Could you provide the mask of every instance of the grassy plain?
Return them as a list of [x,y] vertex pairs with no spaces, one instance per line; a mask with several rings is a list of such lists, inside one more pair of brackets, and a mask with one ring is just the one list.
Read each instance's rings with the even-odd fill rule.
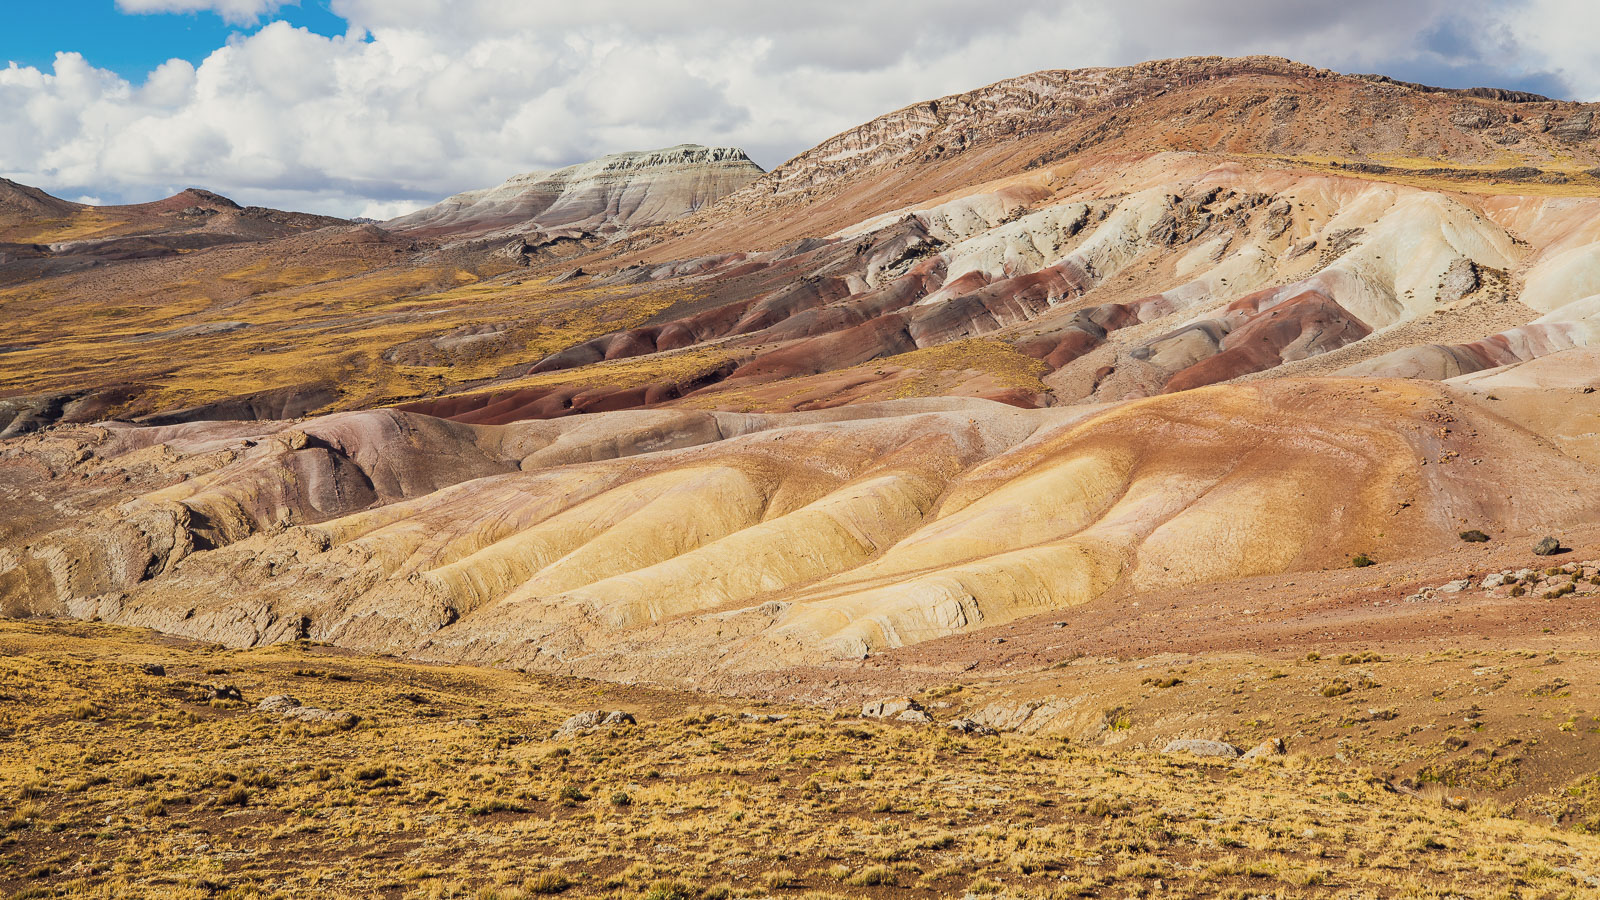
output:
[[[1434,795],[1397,792],[1368,770],[1295,753],[1249,764],[1083,746],[1053,736],[963,735],[941,726],[869,722],[843,713],[487,669],[419,665],[300,643],[253,651],[230,651],[97,624],[0,622],[0,897],[408,897],[521,898],[545,895],[674,898],[769,897],[1403,897],[1574,898],[1594,895],[1600,870],[1600,838],[1519,818],[1493,802],[1452,808]],[[254,708],[262,697],[287,692],[309,706],[354,713],[355,725],[303,723]],[[572,712],[626,709],[638,723],[555,739],[552,733]],[[210,688],[232,685],[244,700],[209,699]]]

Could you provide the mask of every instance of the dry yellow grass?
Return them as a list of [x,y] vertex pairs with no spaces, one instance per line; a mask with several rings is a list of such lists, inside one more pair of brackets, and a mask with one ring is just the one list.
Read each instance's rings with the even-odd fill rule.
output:
[[[1293,756],[1266,765],[1238,767],[1154,754],[1082,749],[1052,738],[962,736],[939,728],[888,725],[829,714],[496,670],[418,666],[302,644],[231,653],[96,625],[6,622],[0,628],[0,890],[16,897],[524,897],[542,895],[699,898],[777,896],[1247,897],[1576,897],[1592,895],[1600,840],[1474,809],[1462,811],[1392,792],[1350,767]],[[260,697],[279,693],[361,716],[355,728],[299,724],[253,708]],[[550,734],[573,710],[629,709],[639,723],[558,740]],[[246,702],[207,700],[207,685],[237,685]]]
[[[0,308],[6,309],[15,345],[0,376],[0,392],[19,393],[121,382],[150,384],[134,412],[190,406],[240,394],[319,381],[333,385],[342,397],[331,408],[366,406],[430,395],[449,385],[487,379],[599,334],[635,326],[688,297],[682,288],[589,288],[548,285],[547,279],[509,280],[492,268],[474,272],[451,265],[398,265],[390,255],[356,246],[265,260],[254,249],[225,248],[186,258],[118,268],[112,282],[80,274],[0,288]],[[437,350],[430,342],[473,327],[503,330],[506,338],[489,352]],[[224,323],[234,330],[207,334],[182,330]]]

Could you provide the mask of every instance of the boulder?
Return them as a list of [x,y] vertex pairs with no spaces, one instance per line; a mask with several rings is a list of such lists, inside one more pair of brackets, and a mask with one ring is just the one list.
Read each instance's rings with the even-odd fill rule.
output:
[[1228,758],[1238,758],[1242,756],[1242,751],[1234,745],[1221,741],[1197,739],[1178,739],[1168,743],[1162,751],[1166,753],[1188,753],[1198,756]]
[[1444,584],[1436,589],[1442,593],[1459,593],[1464,591],[1470,587],[1470,581],[1465,579],[1461,579]]
[[287,695],[273,695],[263,699],[256,707],[257,711],[274,714],[281,718],[316,724],[334,725],[343,728],[349,728],[359,721],[359,717],[349,712],[303,706],[297,699]]
[[863,706],[861,716],[868,718],[895,718],[912,711],[925,712],[922,706],[916,700],[909,698],[895,698],[867,702]]
[[895,720],[914,724],[927,724],[933,721],[932,715],[921,709],[908,709],[901,712],[894,717]]
[[1532,552],[1536,555],[1543,556],[1548,556],[1556,554],[1562,548],[1558,539],[1552,536],[1546,536],[1535,545]]
[[601,710],[590,710],[570,716],[555,732],[554,737],[559,738],[590,732],[602,727],[613,727],[625,724],[636,724],[635,718],[629,713],[618,710],[609,712]]
[[163,665],[154,663],[145,663],[140,666],[140,671],[144,674],[157,677],[163,677],[167,674]]
[[1501,586],[1506,583],[1506,575],[1499,573],[1492,573],[1484,578],[1480,586],[1483,590],[1490,590]]

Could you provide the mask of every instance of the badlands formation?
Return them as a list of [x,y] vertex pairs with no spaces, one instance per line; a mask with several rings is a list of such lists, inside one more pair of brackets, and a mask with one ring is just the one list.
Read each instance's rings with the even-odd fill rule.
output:
[[[1600,128],[1595,107],[1493,89],[1455,91],[1320,70],[1276,59],[1200,59],[1030,75],[886,114],[763,174],[738,151],[685,146],[523,176],[379,226],[243,210],[199,192],[143,208],[89,209],[5,184],[0,300],[9,315],[0,375],[0,608],[7,616],[95,618],[243,648],[306,638],[360,651],[734,691],[839,691],[840,673],[946,671],[1012,665],[992,641],[1056,652],[1177,653],[1323,640],[1421,640],[1417,617],[1386,605],[1420,586],[1519,563],[1546,533],[1584,550],[1600,520]],[[1549,633],[1504,596],[1474,610],[1510,635]]]

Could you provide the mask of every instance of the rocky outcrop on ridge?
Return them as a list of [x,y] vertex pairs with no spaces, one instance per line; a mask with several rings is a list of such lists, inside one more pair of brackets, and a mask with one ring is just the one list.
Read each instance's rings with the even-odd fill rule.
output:
[[551,171],[537,171],[515,176],[499,186],[457,194],[436,205],[385,223],[388,229],[421,237],[442,238],[486,237],[492,235],[535,235],[545,239],[664,223],[700,209],[759,178],[763,171],[739,149],[686,144],[654,151],[611,154],[589,162]]

